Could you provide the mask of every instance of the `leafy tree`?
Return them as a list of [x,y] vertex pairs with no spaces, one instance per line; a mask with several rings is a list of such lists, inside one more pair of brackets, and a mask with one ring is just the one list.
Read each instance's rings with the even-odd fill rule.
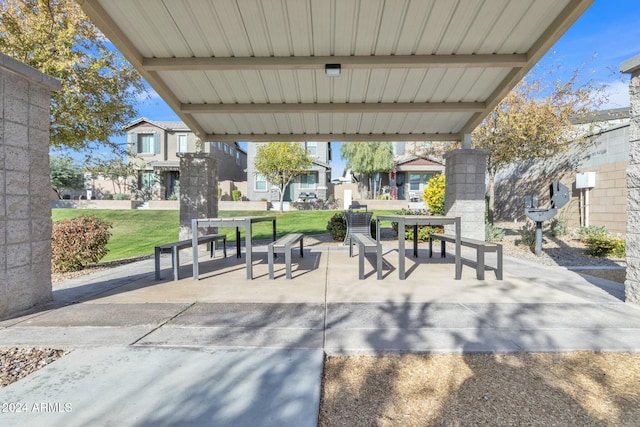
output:
[[121,157],[114,157],[110,158],[93,158],[87,169],[93,176],[102,175],[104,179],[112,182],[113,192],[116,194],[124,193],[129,189],[128,178],[135,175],[136,170],[134,166],[131,162],[127,162]]
[[63,89],[52,93],[51,110],[51,143],[53,147],[70,148],[78,150],[104,145],[117,148],[109,139],[112,135],[120,133],[122,126],[131,121],[136,115],[133,105],[144,89],[141,77],[115,50],[109,48],[104,37],[88,19],[74,0],[5,0],[0,3],[0,51],[41,71],[60,80]]
[[256,172],[264,177],[271,184],[277,186],[279,190],[280,210],[283,211],[283,206],[284,190],[294,177],[300,175],[311,166],[312,162],[306,150],[303,145],[297,142],[270,142],[259,147],[255,158],[254,165]]
[[[372,181],[374,177],[379,177],[379,172],[388,172],[392,170],[394,166],[393,149],[391,142],[353,142],[342,144],[340,149],[342,158],[346,160],[346,167],[351,168],[353,172],[364,174],[369,176],[369,188],[373,188]],[[379,180],[376,180],[376,189],[379,189]]]
[[567,150],[572,142],[585,142],[588,131],[574,126],[573,120],[589,117],[605,99],[603,93],[604,86],[599,86],[592,82],[580,83],[577,69],[566,83],[556,79],[550,88],[544,87],[541,78],[529,77],[530,81],[525,78],[510,92],[472,133],[472,145],[476,148],[489,150],[488,164],[489,184],[489,203],[490,217],[493,217],[495,194],[495,176],[500,169],[509,164],[535,158],[548,158]]
[[81,169],[78,166],[74,165],[71,159],[62,157],[50,156],[50,179],[53,190],[57,193],[59,198],[61,198],[61,191],[64,189],[80,189],[84,187],[84,181]]

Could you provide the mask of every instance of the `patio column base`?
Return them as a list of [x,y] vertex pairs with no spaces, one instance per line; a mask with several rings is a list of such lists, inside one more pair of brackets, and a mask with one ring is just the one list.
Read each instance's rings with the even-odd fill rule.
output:
[[[213,218],[218,216],[218,199],[217,160],[211,155],[207,153],[185,153],[180,155],[180,225],[179,240],[184,240],[192,238],[191,221],[194,219]],[[202,235],[216,233],[212,230],[202,229],[198,230]]]
[[[461,236],[479,240],[485,240],[485,199],[486,187],[485,183],[487,156],[491,153],[487,150],[460,149],[450,151],[444,155],[446,183],[445,190],[445,216],[461,216]],[[450,234],[454,232],[454,226],[445,226],[445,233]]]

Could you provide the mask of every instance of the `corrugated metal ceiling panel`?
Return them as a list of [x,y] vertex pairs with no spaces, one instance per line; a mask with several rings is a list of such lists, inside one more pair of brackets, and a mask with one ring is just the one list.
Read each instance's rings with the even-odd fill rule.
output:
[[[347,134],[424,133],[470,131],[507,91],[593,0],[202,0],[84,0],[83,7],[100,25],[107,34],[187,123],[202,137],[212,137],[216,134],[291,133]],[[356,113],[300,113],[293,110],[288,114],[196,113],[181,109],[184,104],[248,105],[269,104],[372,104],[384,106],[378,112]],[[402,55],[441,55],[445,60],[449,55],[515,54],[526,54],[526,63],[514,66],[475,65],[404,68],[389,68],[383,59],[388,57],[390,62]],[[276,67],[224,69],[199,68],[184,62],[182,68],[145,68],[143,60],[157,58],[169,61],[175,58],[255,58],[284,58]],[[452,104],[442,113],[401,113],[392,111],[395,103],[477,103],[487,108],[478,114],[467,111],[451,112]],[[310,65],[312,57],[323,56],[384,58],[372,67],[344,65],[340,78],[325,77],[322,63]],[[308,58],[302,69],[287,58]]]
[[116,22],[127,23],[121,28],[130,40],[134,40],[144,57],[200,57],[293,56],[423,54],[505,53],[526,52],[545,29],[550,16],[555,16],[566,6],[568,0],[509,1],[505,0],[410,0],[385,2],[381,0],[341,0],[335,3],[324,0],[311,1],[259,0],[238,2],[231,0],[164,0],[130,0],[126,1],[102,1],[101,4]]
[[[387,134],[391,137],[395,134],[449,133],[449,128],[454,127],[453,132],[457,132],[456,125],[460,120],[457,113],[394,113],[390,114],[368,113],[359,113],[343,114],[333,113],[310,114],[297,113],[289,115],[281,114],[222,114],[214,117],[203,114],[193,114],[203,124],[207,131],[212,132],[215,128],[222,134],[246,133],[255,134],[280,133],[284,134],[291,133],[295,134],[304,133],[310,134],[317,133],[332,133],[338,135],[346,132],[359,134],[382,133]],[[465,114],[467,120],[471,114]]]
[[418,70],[397,69],[393,70],[345,70],[339,79],[327,78],[321,70],[271,70],[235,72],[231,71],[186,71],[178,72],[164,71],[157,74],[168,85],[175,88],[180,95],[180,101],[185,104],[198,103],[218,104],[223,103],[321,103],[331,102],[340,103],[348,102],[352,103],[437,102],[470,102],[486,99],[494,82],[505,76],[509,69],[486,69],[440,68],[442,69]]

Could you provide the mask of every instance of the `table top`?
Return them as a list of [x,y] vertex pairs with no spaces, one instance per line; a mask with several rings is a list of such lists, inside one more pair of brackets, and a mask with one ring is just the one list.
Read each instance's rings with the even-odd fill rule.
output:
[[406,224],[425,224],[429,223],[436,224],[455,223],[460,217],[452,217],[432,215],[408,215],[390,214],[385,215],[377,215],[376,218],[378,220],[387,220],[397,222],[402,222]]
[[248,221],[252,223],[264,221],[274,220],[277,218],[274,216],[246,216],[244,217],[225,217],[205,218],[201,218],[197,219],[197,223],[220,223],[225,222],[232,223],[234,222],[245,223]]

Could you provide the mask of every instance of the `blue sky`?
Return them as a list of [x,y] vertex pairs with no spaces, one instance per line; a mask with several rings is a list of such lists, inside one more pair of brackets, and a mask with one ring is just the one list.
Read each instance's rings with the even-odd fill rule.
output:
[[[596,0],[592,5],[549,51],[539,63],[543,70],[559,67],[559,73],[554,76],[559,79],[571,74],[575,68],[582,68],[584,77],[608,84],[609,103],[603,108],[616,108],[629,106],[628,84],[628,76],[619,73],[620,64],[626,60],[640,54],[640,0]],[[148,99],[142,99],[138,106],[139,116],[155,120],[179,120],[179,118],[155,92],[150,92]],[[344,169],[344,162],[340,158],[340,143],[333,143],[332,179],[341,176]]]

